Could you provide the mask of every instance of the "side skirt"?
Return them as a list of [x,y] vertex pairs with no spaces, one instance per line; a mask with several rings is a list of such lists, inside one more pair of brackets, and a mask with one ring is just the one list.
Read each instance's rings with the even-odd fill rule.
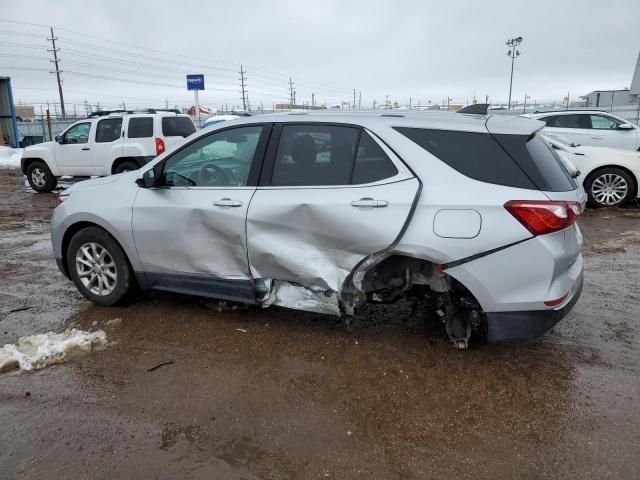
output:
[[232,280],[207,277],[152,273],[135,273],[139,283],[143,288],[167,291],[239,302],[251,304],[257,304],[256,299],[254,285],[251,280]]

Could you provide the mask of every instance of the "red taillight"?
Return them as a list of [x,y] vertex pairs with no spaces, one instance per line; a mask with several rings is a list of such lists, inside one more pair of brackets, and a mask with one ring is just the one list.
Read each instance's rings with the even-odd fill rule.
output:
[[536,201],[514,200],[506,203],[504,207],[526,228],[534,235],[542,235],[564,229],[574,223],[581,212],[581,204],[577,202],[557,201]]
[[156,155],[160,155],[160,154],[164,153],[165,149],[165,145],[163,140],[160,138],[155,138]]
[[554,300],[545,301],[544,304],[550,307],[554,307],[559,305],[564,302],[568,295],[568,293],[559,298]]

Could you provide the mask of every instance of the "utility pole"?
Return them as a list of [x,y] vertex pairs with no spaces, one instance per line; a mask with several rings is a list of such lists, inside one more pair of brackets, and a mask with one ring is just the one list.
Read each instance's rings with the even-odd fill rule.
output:
[[246,72],[247,71],[243,70],[243,65],[241,65],[240,73],[241,77],[240,76],[242,95],[243,107],[244,111],[248,111],[247,106],[247,101],[246,82],[245,84],[246,79],[245,76]]
[[386,109],[389,105],[389,99],[388,101],[389,95],[386,95],[385,98],[385,107]]
[[357,108],[356,107],[356,90],[354,87],[353,92],[353,109]]
[[168,98],[165,98],[165,109],[168,110],[169,110],[169,105]]
[[359,92],[358,107],[358,109],[361,109],[362,94],[360,90]]
[[52,26],[51,28],[50,26],[51,38],[46,39],[52,42],[52,49],[46,50],[53,53],[54,59],[49,61],[55,64],[55,72],[49,72],[56,74],[59,93],[61,109],[63,119],[67,118],[66,117],[61,78],[60,77],[60,73],[63,73],[59,69],[59,63],[60,61],[57,54],[60,49],[56,47],[55,41],[58,39],[54,35]]
[[511,109],[511,105],[512,89],[513,78],[514,66],[515,58],[520,56],[520,51],[516,47],[522,43],[523,38],[521,36],[514,38],[507,41],[506,44],[510,49],[507,54],[511,59],[511,68],[510,83],[509,92],[508,109]]
[[294,82],[293,84],[292,80],[290,76],[289,83],[290,103],[290,109],[292,109],[294,104],[295,104],[294,94],[294,90],[293,88]]
[[87,100],[85,99],[83,103],[84,103],[86,115],[87,117],[89,116],[91,112],[90,111],[90,107]]
[[312,97],[310,98],[312,98],[311,105],[313,109],[315,106],[315,93],[312,93]]

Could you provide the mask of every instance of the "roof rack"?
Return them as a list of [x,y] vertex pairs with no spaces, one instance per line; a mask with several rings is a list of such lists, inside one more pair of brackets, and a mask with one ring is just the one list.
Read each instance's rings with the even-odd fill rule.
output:
[[589,111],[607,113],[613,113],[606,110],[585,107],[585,108],[573,108],[568,109],[564,108],[560,109],[542,110],[536,110],[533,112],[534,114],[543,113],[555,113],[572,112]]
[[168,112],[178,114],[182,113],[177,109],[170,109],[150,108],[145,109],[137,110],[126,110],[122,109],[108,110],[98,110],[91,113],[87,118],[92,118],[106,116],[112,114],[129,114],[140,113],[155,114],[159,112]]
[[98,111],[91,112],[89,116],[89,118],[105,116],[116,113],[133,113],[133,111],[129,110],[96,110]]
[[180,111],[177,109],[165,109],[153,108],[149,108],[145,110],[147,113],[154,114],[158,112],[169,112],[171,113],[180,114]]

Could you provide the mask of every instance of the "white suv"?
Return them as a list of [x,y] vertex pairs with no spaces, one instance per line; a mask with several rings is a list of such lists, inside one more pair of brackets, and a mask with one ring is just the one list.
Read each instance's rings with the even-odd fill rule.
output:
[[36,192],[49,192],[56,188],[58,177],[65,176],[85,177],[111,175],[137,169],[166,150],[170,146],[178,143],[197,130],[189,116],[170,111],[149,110],[144,113],[122,112],[102,112],[73,124],[53,141],[24,148],[21,164],[22,173],[26,175],[30,185]]
[[640,128],[613,114],[601,111],[587,110],[580,111],[574,110],[565,110],[530,114],[525,116],[534,119],[544,121],[546,125],[544,129],[548,133],[558,135],[577,145],[607,147],[628,150],[640,150]]

